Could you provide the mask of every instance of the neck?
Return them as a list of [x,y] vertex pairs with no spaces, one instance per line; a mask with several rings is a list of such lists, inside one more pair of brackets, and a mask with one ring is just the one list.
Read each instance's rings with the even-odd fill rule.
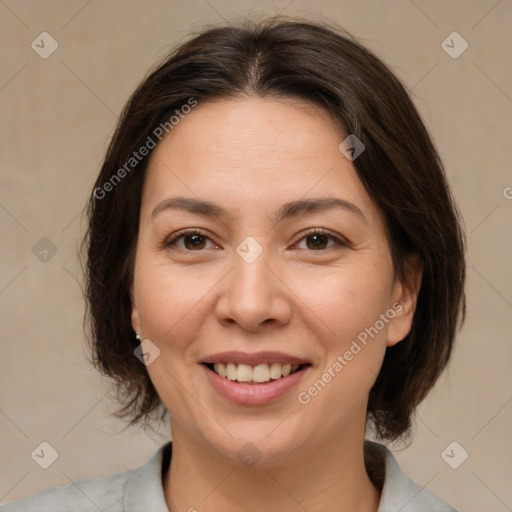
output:
[[[178,425],[172,424],[173,452],[170,467],[164,479],[164,489],[169,512],[180,510],[210,512],[221,510],[228,512],[243,510],[250,512],[265,510],[279,510],[283,512],[295,512],[301,510],[318,512],[330,509],[342,512],[357,510],[361,512],[377,512],[380,500],[380,490],[370,480],[364,464],[364,435],[360,435],[356,442],[351,432],[338,432],[335,439],[324,439],[313,447],[304,448],[284,462],[274,465],[243,467],[223,457],[201,442],[190,436]],[[365,432],[357,424],[356,432]]]

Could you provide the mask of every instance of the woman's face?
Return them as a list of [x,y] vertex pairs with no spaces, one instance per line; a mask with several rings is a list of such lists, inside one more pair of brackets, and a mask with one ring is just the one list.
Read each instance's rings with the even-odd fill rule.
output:
[[395,278],[383,218],[362,185],[351,162],[337,148],[346,137],[322,109],[295,99],[264,99],[254,98],[199,103],[153,151],[144,184],[134,276],[132,326],[140,332],[149,356],[147,370],[170,414],[174,440],[187,438],[233,461],[246,454],[269,464],[290,457],[300,457],[340,437],[347,442],[364,434],[367,398],[381,366],[386,348],[402,339],[410,329],[414,298]]

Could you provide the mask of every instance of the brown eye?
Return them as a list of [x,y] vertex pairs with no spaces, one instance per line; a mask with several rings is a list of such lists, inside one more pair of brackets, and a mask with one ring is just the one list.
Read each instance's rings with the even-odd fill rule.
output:
[[[315,230],[303,236],[299,242],[306,241],[306,250],[315,251],[321,251],[325,249],[329,249],[335,246],[343,246],[347,245],[334,236],[330,234],[320,230]],[[334,245],[328,246],[329,240],[334,241]]]
[[200,249],[204,248],[206,238],[199,234],[195,234],[191,235],[185,235],[183,236],[184,244],[186,248],[191,250]]
[[329,237],[325,235],[321,234],[314,234],[316,235],[311,235],[305,238],[307,239],[305,240],[312,241],[311,245],[307,243],[308,249],[314,250],[319,249],[325,249],[327,244],[328,244]]
[[[176,246],[181,249],[189,251],[200,251],[206,248],[205,246],[207,241],[211,241],[207,236],[198,231],[194,231],[190,231],[182,232],[175,236],[171,239],[166,242],[165,246],[168,248],[172,246]],[[184,244],[178,246],[178,241],[182,239]]]

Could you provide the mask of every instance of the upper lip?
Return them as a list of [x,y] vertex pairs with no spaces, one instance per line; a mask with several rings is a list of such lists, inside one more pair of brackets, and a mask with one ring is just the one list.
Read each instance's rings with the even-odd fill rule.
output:
[[259,364],[269,363],[294,364],[300,365],[309,363],[310,362],[302,358],[281,352],[269,351],[264,351],[253,353],[248,353],[236,351],[231,351],[229,352],[216,353],[205,358],[202,363],[214,364],[215,363],[223,363],[246,364],[251,366],[255,366]]

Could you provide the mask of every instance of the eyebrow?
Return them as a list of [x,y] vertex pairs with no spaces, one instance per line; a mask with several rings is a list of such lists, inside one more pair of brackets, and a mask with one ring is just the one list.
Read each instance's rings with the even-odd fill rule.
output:
[[[348,201],[340,198],[324,197],[325,198],[302,199],[289,202],[282,205],[276,212],[273,217],[274,222],[278,222],[309,213],[316,213],[337,208],[353,214],[360,218],[364,223],[368,225],[368,221],[359,207]],[[208,201],[192,198],[177,196],[169,198],[163,200],[156,205],[151,214],[153,218],[164,211],[171,210],[181,210],[196,214],[215,217],[225,222],[230,216],[227,210],[216,204]]]

